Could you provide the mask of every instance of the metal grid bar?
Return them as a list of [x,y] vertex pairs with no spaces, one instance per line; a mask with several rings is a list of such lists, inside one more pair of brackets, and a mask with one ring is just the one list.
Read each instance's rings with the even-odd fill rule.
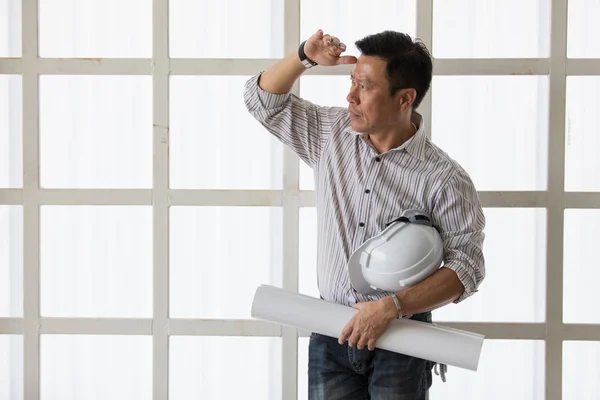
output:
[[83,189],[79,190],[59,189],[40,189],[38,193],[40,205],[152,205],[152,190],[136,189],[128,190],[98,189]]
[[[243,336],[266,337],[281,337],[283,333],[282,327],[268,322],[246,319],[194,319],[178,318],[168,319],[165,326],[157,326],[153,319],[149,318],[71,318],[41,317],[39,323],[38,334],[87,334],[110,335],[152,335],[157,330],[166,330],[169,335],[212,336]],[[436,322],[437,325],[483,334],[487,339],[510,340],[546,340],[546,323],[516,322]],[[556,330],[563,340],[590,341],[597,341],[600,336],[600,324],[559,324]],[[0,318],[0,334],[24,334],[24,318]],[[310,332],[298,330],[297,337],[308,337]]]
[[169,391],[169,339],[167,330],[169,313],[169,200],[168,196],[169,180],[169,51],[168,43],[169,39],[169,7],[168,0],[153,0],[153,61],[152,65],[153,81],[153,194],[153,286],[153,396],[153,400],[167,400]]
[[550,68],[550,61],[547,59],[436,59],[434,66],[434,74],[437,75],[545,75],[549,74]]
[[549,127],[548,150],[548,186],[547,209],[547,238],[546,305],[545,378],[545,395],[547,400],[559,400],[562,396],[562,339],[561,331],[563,316],[563,261],[564,207],[565,203],[564,182],[565,152],[565,119],[566,77],[567,23],[567,0],[552,0],[551,19],[551,54],[550,59],[552,66],[549,76]]
[[[427,46],[431,53],[433,53],[432,45],[433,43],[433,0],[422,0],[417,2],[417,22],[416,26],[417,32],[416,36]],[[432,136],[432,97],[434,88],[431,87],[420,105],[418,111],[422,115],[427,135],[430,139]]]
[[[261,206],[272,207],[283,206],[284,192],[275,190],[167,190],[168,203],[172,206]],[[38,189],[38,205],[132,205],[147,206],[153,204],[153,190],[147,189]],[[548,191],[480,191],[478,193],[484,207],[546,207],[547,203]],[[565,192],[564,199],[565,208],[580,208],[589,209],[600,208],[600,192]],[[23,189],[0,189],[0,205],[23,205]],[[299,207],[315,207],[315,191],[299,191]]]
[[600,59],[566,59],[566,73],[568,76],[587,75],[600,75]]
[[[600,337],[600,325],[596,324],[564,324],[561,334],[563,340],[575,340],[598,341]],[[561,352],[562,350],[562,344],[561,346]]]
[[171,319],[169,322],[169,335],[189,335],[212,336],[251,336],[282,337],[282,328],[278,325],[256,320],[217,320],[195,319]]
[[[550,58],[499,59],[456,59],[434,58],[434,75],[548,75],[550,71]],[[81,74],[152,75],[154,59],[97,58],[83,59],[38,58],[33,65],[39,74],[55,74],[76,75]],[[253,75],[258,71],[264,70],[277,61],[277,59],[197,59],[175,58],[170,60],[169,71],[170,75]],[[600,59],[568,59],[566,75],[600,75]],[[349,75],[352,69],[352,64],[333,67],[316,67],[306,71],[304,75]],[[2,58],[0,62],[0,74],[18,74],[22,72],[22,60],[18,58]],[[417,25],[417,34],[426,42],[427,36],[422,33],[427,29],[425,25]],[[428,5],[418,3],[419,14],[427,12]],[[431,0],[425,0],[425,4]]]
[[[215,75],[251,75],[270,66],[275,60],[223,60],[175,59],[168,63],[168,0],[154,0],[154,59],[37,59],[37,2],[23,2],[23,58],[0,59],[0,74],[23,74],[23,189],[0,189],[0,204],[23,204],[24,211],[24,318],[0,318],[0,334],[24,334],[25,400],[39,399],[39,333],[132,334],[154,334],[154,398],[166,399],[168,392],[168,334],[250,336],[283,336],[283,393],[286,399],[296,397],[297,332],[257,321],[168,319],[168,205],[284,206],[284,260],[285,264],[284,287],[291,290],[297,289],[298,257],[297,251],[298,207],[314,206],[314,192],[298,192],[298,160],[289,150],[284,153],[284,191],[242,191],[168,190],[168,74]],[[124,190],[101,190],[39,189],[38,132],[38,74],[128,74],[154,75],[154,189]],[[41,204],[104,205],[119,204],[154,205],[154,279],[154,319],[39,318],[39,208]],[[564,192],[564,119],[565,75],[600,75],[600,59],[566,59],[566,0],[552,0],[552,39],[550,59],[435,59],[435,75],[550,75],[550,121],[548,191],[526,192],[479,192],[485,207],[548,207],[548,262],[546,307],[548,323],[538,324],[516,323],[448,323],[444,325],[483,333],[491,339],[546,339],[546,393],[548,399],[560,399],[562,390],[562,340],[596,340],[600,335],[600,325],[562,324],[563,208],[600,208],[600,193]],[[286,51],[294,50],[299,40],[300,0],[286,0],[286,28],[285,35]],[[430,19],[432,0],[418,1],[417,33],[431,48]],[[306,75],[347,75],[353,66],[341,66],[334,68],[312,68]],[[430,118],[432,105],[426,97],[421,111]]]
[[[299,159],[295,153],[285,145],[283,153],[283,264],[283,289],[295,292],[298,291],[298,274],[299,258],[298,254],[299,238],[299,203],[298,199],[299,183]],[[289,327],[282,327],[282,399],[296,399],[298,390],[297,382],[298,370],[298,349],[297,330]],[[284,0],[284,54],[289,54],[296,51],[301,40],[300,35],[301,0]],[[298,96],[300,83],[298,79],[291,91]]]
[[22,65],[22,59],[18,58],[0,58],[0,74],[19,74],[23,72]]
[[85,334],[126,335],[152,335],[153,329],[153,319],[120,318],[48,318],[42,317],[40,321],[40,334]]
[[600,208],[600,192],[593,193],[585,192],[567,192],[564,194],[565,198],[565,208],[578,208],[589,209]]
[[39,198],[38,194],[39,182],[39,94],[38,77],[35,67],[38,51],[38,1],[22,1],[22,50],[23,60],[22,65],[23,103],[22,107],[23,129],[23,236],[23,269],[24,338],[23,342],[24,350],[23,364],[24,372],[24,400],[38,400],[40,396],[39,358],[40,350],[39,330],[40,308],[40,300],[39,291],[40,283],[39,260]]
[[23,205],[22,189],[0,189],[0,205]]
[[24,334],[24,322],[23,318],[0,318],[0,334]]
[[259,190],[249,191],[223,190],[208,191],[184,190],[171,190],[169,196],[170,205],[222,206],[283,206],[284,191]]
[[102,58],[68,59],[39,58],[37,64],[37,72],[41,75],[51,74],[88,75],[151,75],[153,70],[153,64],[154,60],[148,59],[124,59]]
[[[263,71],[277,61],[277,59],[171,59],[170,71],[172,75],[244,75],[251,76],[255,74],[259,71]],[[288,20],[284,21],[287,25]]]

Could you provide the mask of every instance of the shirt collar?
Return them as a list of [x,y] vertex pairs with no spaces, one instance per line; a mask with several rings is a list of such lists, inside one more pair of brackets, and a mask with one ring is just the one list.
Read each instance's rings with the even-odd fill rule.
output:
[[[427,140],[424,121],[423,117],[414,110],[412,118],[412,122],[417,126],[417,132],[409,139],[401,145],[399,147],[391,149],[390,152],[404,150],[412,156],[422,161],[425,159],[426,145]],[[347,128],[349,132],[353,132],[353,134],[358,135],[367,144],[372,147],[372,145],[368,137],[351,129],[350,125],[349,123]]]
[[416,133],[408,140],[400,146],[394,150],[398,150],[405,149],[407,153],[411,154],[414,157],[422,161],[425,159],[426,141],[426,135],[423,117],[419,113],[415,112],[413,113],[412,122],[418,127]]

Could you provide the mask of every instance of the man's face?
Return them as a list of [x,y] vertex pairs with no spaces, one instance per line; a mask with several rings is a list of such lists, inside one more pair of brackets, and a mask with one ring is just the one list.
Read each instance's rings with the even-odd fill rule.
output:
[[362,133],[372,133],[387,132],[396,125],[401,111],[398,93],[391,97],[389,93],[389,84],[386,73],[386,61],[376,57],[361,55],[353,70],[351,77],[351,87],[347,98],[353,130]]

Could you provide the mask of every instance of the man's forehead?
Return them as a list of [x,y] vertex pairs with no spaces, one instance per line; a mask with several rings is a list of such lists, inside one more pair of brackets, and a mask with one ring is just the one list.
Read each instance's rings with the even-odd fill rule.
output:
[[353,79],[364,84],[367,83],[374,83],[378,80],[374,77],[364,72],[361,72],[353,71],[351,75],[352,79]]
[[378,75],[385,75],[385,62],[381,62],[373,57],[361,56],[358,61],[354,66],[352,72],[352,76],[357,80],[364,80],[375,81],[379,80],[380,76]]
[[357,65],[353,68],[351,75],[354,79],[359,80],[370,80],[371,78],[370,74],[364,69]]

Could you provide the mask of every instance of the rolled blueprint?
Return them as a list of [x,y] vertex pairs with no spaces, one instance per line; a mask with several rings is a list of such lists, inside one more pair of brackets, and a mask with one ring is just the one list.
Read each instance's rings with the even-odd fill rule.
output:
[[[406,319],[399,319],[392,322],[376,342],[376,347],[439,363],[475,371],[477,369],[484,338],[482,335],[429,323]],[[267,285],[262,285],[256,290],[250,314],[253,318],[337,338],[346,324],[358,310],[353,308],[304,295],[285,291],[283,289]]]

